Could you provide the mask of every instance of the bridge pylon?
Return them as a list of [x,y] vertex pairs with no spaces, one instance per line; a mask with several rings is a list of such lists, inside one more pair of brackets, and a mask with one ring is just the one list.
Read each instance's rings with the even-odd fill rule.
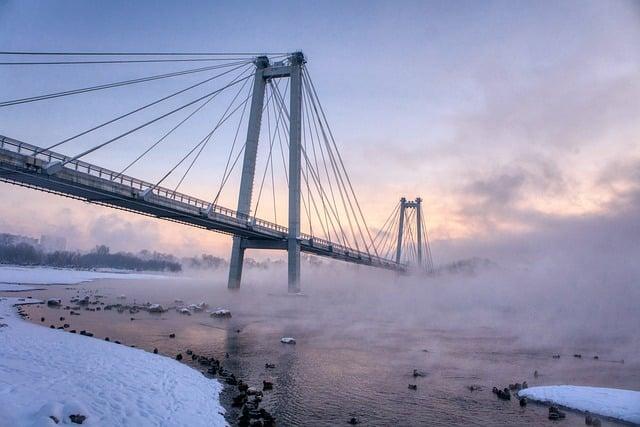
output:
[[395,261],[399,264],[402,260],[403,250],[407,253],[403,254],[408,258],[413,256],[418,269],[429,271],[433,269],[433,265],[430,248],[426,231],[424,224],[424,217],[422,209],[422,199],[418,197],[414,200],[407,200],[404,196],[400,200],[398,222],[398,226]]
[[300,292],[300,240],[301,164],[302,94],[302,66],[306,61],[302,52],[295,52],[288,57],[287,61],[271,63],[268,57],[264,56],[257,57],[254,62],[256,68],[243,163],[237,210],[239,219],[251,221],[251,205],[254,182],[258,144],[264,106],[265,88],[269,80],[280,78],[290,78],[289,123],[289,154],[288,234],[286,242],[274,242],[237,236],[233,238],[228,281],[228,289],[239,289],[241,281],[245,250],[250,248],[263,249],[283,249],[288,251],[288,291],[292,293]]

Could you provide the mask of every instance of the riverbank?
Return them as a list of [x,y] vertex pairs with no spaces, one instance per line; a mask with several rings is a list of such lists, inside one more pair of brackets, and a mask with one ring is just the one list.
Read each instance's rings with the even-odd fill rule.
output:
[[1,297],[0,303],[0,420],[7,425],[14,426],[53,425],[82,419],[84,425],[108,425],[131,426],[150,425],[205,426],[225,426],[224,411],[218,399],[223,387],[217,380],[205,377],[199,372],[173,359],[111,342],[38,326],[21,319],[14,305],[23,303],[17,298]]
[[143,273],[127,271],[83,270],[38,266],[29,267],[27,266],[5,265],[0,265],[0,291],[15,292],[42,289],[42,285],[69,285],[82,283],[102,279],[159,279],[167,277],[160,274]]

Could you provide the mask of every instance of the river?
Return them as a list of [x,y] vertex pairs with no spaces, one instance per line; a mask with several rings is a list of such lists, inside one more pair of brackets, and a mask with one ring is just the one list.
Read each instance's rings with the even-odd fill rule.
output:
[[[45,326],[70,324],[70,329],[91,331],[99,339],[106,337],[150,351],[154,349],[173,358],[179,352],[186,356],[183,361],[201,370],[186,354],[186,350],[221,359],[224,366],[251,386],[261,387],[263,380],[274,381],[273,391],[266,391],[262,405],[275,417],[278,425],[344,426],[354,416],[364,425],[532,425],[547,424],[547,407],[530,402],[523,409],[516,400],[500,401],[490,388],[527,380],[528,385],[571,384],[640,389],[640,358],[631,351],[637,342],[625,340],[625,334],[596,335],[573,330],[574,322],[551,333],[557,318],[548,314],[554,311],[521,310],[529,297],[513,299],[512,295],[490,295],[465,287],[452,292],[451,285],[456,279],[395,282],[394,277],[352,276],[341,282],[338,274],[318,275],[306,285],[304,296],[287,296],[281,276],[261,282],[257,273],[237,292],[227,292],[222,274],[211,277],[172,277],[156,280],[101,280],[72,286],[60,285],[10,295],[45,299],[49,297],[63,298],[63,307],[76,295],[101,295],[104,304],[153,302],[170,308],[178,298],[186,304],[206,301],[211,308],[222,307],[232,311],[231,319],[216,319],[203,312],[188,316],[170,310],[162,314],[80,310],[80,316],[70,316],[67,310],[39,305],[25,307],[32,321]],[[239,414],[230,404],[236,387],[227,386],[222,397],[231,425]],[[570,411],[562,426],[584,425],[584,416]],[[281,344],[280,337],[295,337],[297,345]],[[414,368],[426,376],[413,377]],[[265,369],[265,363],[276,364],[274,369]],[[408,384],[416,384],[417,390],[409,389]],[[479,390],[470,390],[468,386],[480,386]]]

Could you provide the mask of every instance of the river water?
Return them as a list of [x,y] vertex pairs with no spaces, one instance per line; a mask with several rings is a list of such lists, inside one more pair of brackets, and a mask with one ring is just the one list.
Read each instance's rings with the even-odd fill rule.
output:
[[[586,385],[640,389],[640,360],[636,341],[616,326],[628,321],[622,305],[615,322],[602,314],[596,323],[607,321],[605,331],[594,331],[591,322],[560,322],[568,308],[566,304],[543,311],[522,308],[546,302],[517,292],[501,294],[499,289],[480,293],[477,280],[452,291],[456,279],[444,280],[395,281],[394,277],[354,276],[341,280],[339,274],[318,274],[314,280],[304,284],[305,296],[286,296],[283,277],[263,278],[256,274],[238,292],[227,292],[223,277],[173,277],[155,280],[102,280],[73,286],[57,285],[41,290],[10,294],[36,298],[61,297],[65,306],[75,295],[100,294],[105,304],[151,302],[173,307],[177,298],[188,304],[206,301],[210,306],[231,309],[232,319],[214,319],[204,312],[188,316],[170,310],[162,314],[82,310],[80,316],[70,316],[67,310],[38,305],[26,307],[32,321],[45,326],[70,323],[71,329],[88,330],[98,338],[108,337],[150,351],[154,348],[172,357],[189,349],[198,354],[220,358],[226,368],[252,386],[261,387],[263,380],[274,381],[274,391],[266,391],[262,406],[274,415],[278,425],[305,425],[322,426],[345,425],[351,417],[357,417],[362,425],[547,425],[547,407],[530,403],[522,409],[517,400],[501,401],[491,391],[492,387],[527,381],[529,386],[557,384]],[[227,386],[222,397],[230,424],[234,424],[238,411],[229,405],[236,392],[235,387]],[[584,425],[584,415],[570,412],[561,425]],[[297,345],[281,344],[280,337],[295,337]],[[592,310],[577,310],[587,318],[598,317]],[[414,368],[425,373],[424,377],[413,378]],[[265,362],[277,365],[274,369],[265,369]],[[481,390],[469,391],[471,385],[481,386]],[[408,389],[408,384],[417,384],[417,390]]]

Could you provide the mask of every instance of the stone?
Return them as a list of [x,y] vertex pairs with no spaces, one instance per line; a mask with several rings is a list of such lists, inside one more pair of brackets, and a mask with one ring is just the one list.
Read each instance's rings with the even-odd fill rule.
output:
[[221,318],[231,318],[232,316],[231,312],[228,310],[219,308],[214,311],[210,312],[210,317]]
[[178,353],[176,356],[176,360],[180,361],[180,359],[181,361],[183,357],[181,353]]
[[353,417],[347,422],[351,425],[356,425],[360,423],[358,419],[359,418]]
[[417,390],[417,384],[409,384],[408,387],[408,389],[413,390]]
[[152,313],[162,313],[166,311],[161,304],[151,304],[148,309],[149,312]]
[[413,372],[413,377],[425,377],[426,375],[425,373],[420,371],[416,369],[414,369]]
[[269,381],[263,380],[263,390],[272,390],[273,388],[273,383]]
[[549,413],[548,418],[551,420],[555,420],[564,419],[566,415],[555,406],[550,406],[549,409]]
[[61,299],[51,298],[47,300],[47,305],[51,307],[60,307],[61,305]]
[[56,417],[52,415],[48,417],[53,420],[55,424],[58,424],[59,423],[59,419]]
[[176,334],[175,336],[175,333],[171,333],[170,335],[169,333],[169,338],[175,338]]
[[154,354],[158,354],[158,349],[156,348],[154,348],[153,352]]
[[75,423],[76,424],[83,424],[87,417],[83,415],[78,414],[74,414],[69,416],[71,422]]
[[269,363],[265,363],[265,368],[268,369],[275,369],[276,365],[274,364]]
[[287,344],[291,344],[295,345],[296,343],[296,342],[295,338],[289,337],[285,337],[281,338],[281,343]]
[[246,394],[242,393],[234,397],[232,402],[232,406],[235,407],[242,407],[247,400],[247,398]]
[[523,397],[519,399],[519,404],[521,407],[525,407],[527,404],[527,399],[524,397]]

